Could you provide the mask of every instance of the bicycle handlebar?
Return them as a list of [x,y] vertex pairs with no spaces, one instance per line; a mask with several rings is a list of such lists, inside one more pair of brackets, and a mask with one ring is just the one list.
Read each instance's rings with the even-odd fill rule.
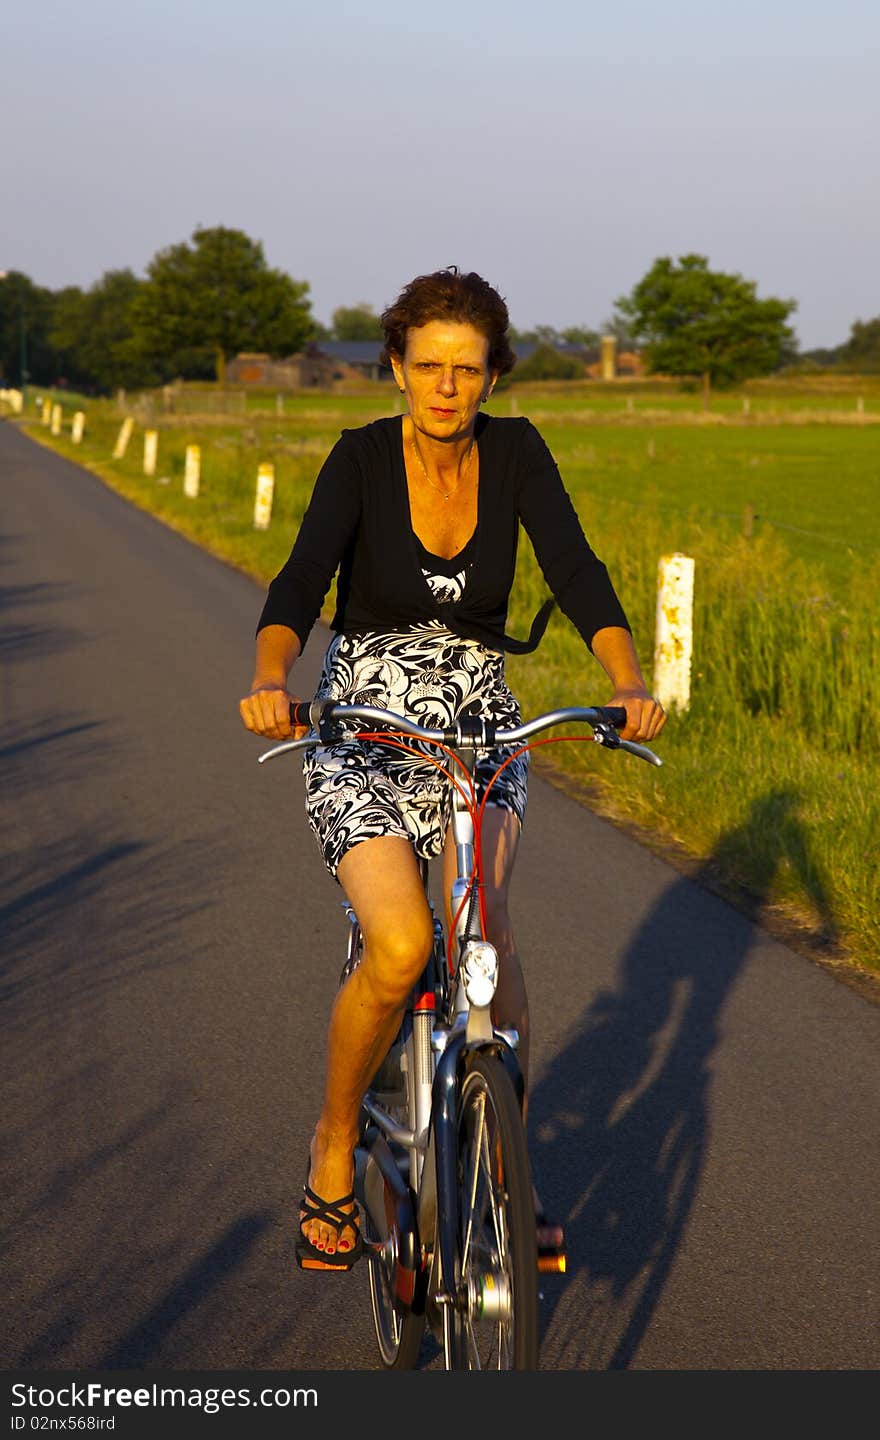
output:
[[291,723],[296,726],[308,725],[317,732],[299,740],[286,741],[259,756],[260,763],[286,752],[314,746],[329,738],[326,726],[334,721],[354,720],[371,727],[386,726],[424,742],[443,744],[452,748],[491,749],[498,745],[519,744],[545,729],[564,723],[586,723],[592,726],[594,740],[608,748],[621,748],[658,767],[663,763],[650,749],[619,737],[615,731],[626,724],[626,711],[620,707],[563,708],[544,714],[513,728],[501,730],[493,722],[477,716],[462,716],[447,729],[427,729],[402,716],[378,707],[342,704],[329,700],[314,700],[310,702],[296,702],[290,705]]
[[[295,726],[307,725],[315,727],[326,717],[332,719],[359,719],[385,723],[393,721],[395,727],[422,739],[451,740],[454,726],[447,730],[428,730],[396,714],[375,707],[342,705],[326,701],[296,702],[290,705],[291,724]],[[621,707],[595,707],[588,711],[579,709],[556,712],[566,720],[587,719],[590,714],[619,730],[626,724],[626,711]],[[513,730],[495,733],[505,742],[521,738],[527,732],[534,733],[534,727],[546,716]]]

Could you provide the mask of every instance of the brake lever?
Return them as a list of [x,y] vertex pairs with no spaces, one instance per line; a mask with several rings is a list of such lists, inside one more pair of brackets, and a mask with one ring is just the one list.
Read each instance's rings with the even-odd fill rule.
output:
[[594,742],[613,749],[619,748],[623,742],[614,727],[605,722],[599,722],[594,726],[592,738]]
[[655,753],[648,748],[631,741],[622,739],[615,729],[604,722],[600,722],[594,727],[593,740],[607,748],[615,749],[620,748],[657,767],[662,766],[663,762]]
[[618,746],[657,767],[661,767],[664,763],[655,753],[646,747],[631,741],[619,739]]

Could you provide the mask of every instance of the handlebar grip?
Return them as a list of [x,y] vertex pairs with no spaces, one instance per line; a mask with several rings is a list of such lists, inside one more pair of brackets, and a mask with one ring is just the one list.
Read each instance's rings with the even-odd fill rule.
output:
[[598,707],[598,713],[602,719],[616,729],[622,729],[626,723],[626,710],[621,707]]
[[290,704],[290,717],[291,723],[294,727],[310,725],[310,708],[311,702],[300,701]]

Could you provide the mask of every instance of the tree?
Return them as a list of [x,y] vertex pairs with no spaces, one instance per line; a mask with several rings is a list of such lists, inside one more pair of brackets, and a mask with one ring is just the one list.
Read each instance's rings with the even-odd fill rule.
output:
[[354,306],[337,308],[332,314],[332,338],[338,341],[380,341],[384,339],[384,333],[380,320],[371,306],[363,301]]
[[880,316],[866,322],[857,321],[852,325],[850,337],[839,350],[839,358],[843,367],[863,373],[880,371]]
[[65,373],[74,384],[107,393],[119,386],[127,388],[155,385],[159,378],[154,368],[131,346],[132,307],[144,284],[128,269],[108,272],[86,292],[72,286],[55,294],[50,340],[60,355]]
[[566,380],[583,378],[585,373],[583,363],[573,356],[562,353],[551,345],[540,343],[528,358],[518,363],[513,373],[516,381],[541,380]]
[[599,348],[601,337],[600,333],[585,325],[566,327],[561,333],[561,338],[566,344],[575,346],[587,350],[594,350]]
[[61,374],[58,358],[49,340],[53,299],[52,292],[36,285],[24,272],[9,271],[0,280],[0,384],[24,386],[30,381],[42,384],[53,384]]
[[693,254],[680,257],[677,265],[668,257],[658,259],[628,297],[620,298],[615,305],[642,346],[649,370],[679,376],[699,376],[702,381],[704,404],[708,405],[710,387],[772,372],[794,353],[795,337],[785,322],[796,307],[795,300],[757,299],[755,284],[740,275],[709,271],[707,257]]
[[615,314],[604,322],[600,331],[600,336],[611,336],[616,340],[618,352],[633,351],[637,349],[637,342],[630,323],[620,314]]
[[567,327],[561,330],[551,325],[544,324],[536,326],[529,330],[521,331],[512,326],[509,330],[509,337],[512,344],[530,343],[541,349],[562,350],[573,347],[582,350],[591,350],[598,349],[600,342],[600,333],[583,324]]
[[557,347],[565,343],[564,334],[551,325],[538,325],[529,330],[521,331],[512,326],[509,330],[509,336],[512,343],[530,343],[538,346]]
[[180,243],[157,253],[147,268],[147,279],[131,308],[134,346],[141,357],[152,361],[163,378],[203,371],[210,356],[218,379],[222,383],[227,360],[241,350],[262,351],[278,357],[299,351],[313,334],[307,283],[294,280],[284,272],[268,267],[261,244],[235,228],[197,228],[190,244]]

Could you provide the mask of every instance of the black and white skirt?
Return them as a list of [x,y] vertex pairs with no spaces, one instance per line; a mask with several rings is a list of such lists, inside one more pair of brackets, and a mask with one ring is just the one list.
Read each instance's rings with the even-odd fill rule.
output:
[[[375,706],[403,715],[428,728],[444,728],[471,706],[479,706],[479,713],[507,727],[521,723],[520,709],[505,683],[503,654],[452,633],[438,620],[405,629],[335,636],[326,653],[318,697]],[[452,784],[430,760],[453,764],[438,748],[406,740],[416,754],[377,742],[346,738],[305,752],[304,764],[307,815],[332,875],[347,851],[360,842],[383,835],[410,839],[419,855],[430,858],[440,855],[451,819]],[[527,799],[528,753],[518,756],[503,770],[490,792],[487,803],[509,810],[522,822]],[[479,801],[511,748],[499,747],[479,761],[473,778]]]

